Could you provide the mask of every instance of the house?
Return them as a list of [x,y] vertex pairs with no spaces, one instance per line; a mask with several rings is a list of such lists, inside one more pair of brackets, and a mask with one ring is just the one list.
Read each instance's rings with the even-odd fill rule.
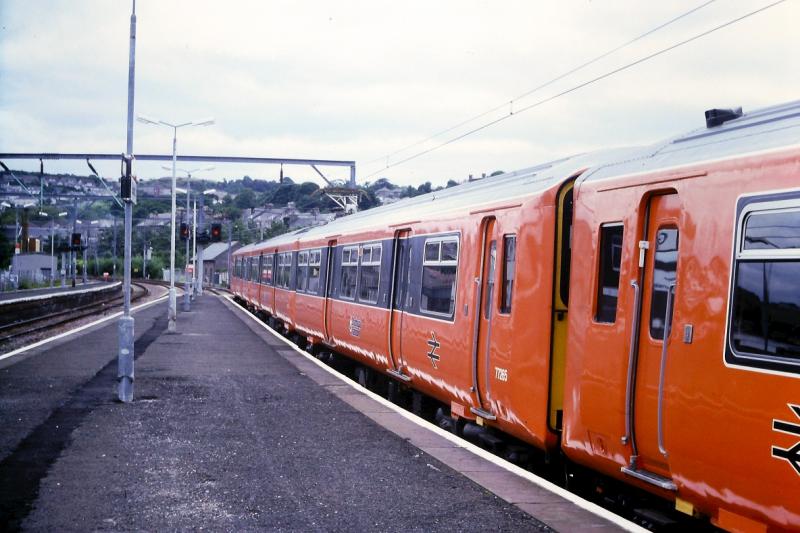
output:
[[[205,284],[220,285],[228,285],[228,242],[215,242],[203,249],[203,262],[202,269],[203,279]],[[231,254],[242,246],[238,241],[232,241],[230,249]]]

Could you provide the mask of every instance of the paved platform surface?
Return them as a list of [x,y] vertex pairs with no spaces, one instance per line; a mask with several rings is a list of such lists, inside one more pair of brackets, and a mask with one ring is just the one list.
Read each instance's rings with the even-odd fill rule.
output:
[[[613,526],[595,517],[572,513],[568,504],[448,443],[346,386],[253,323],[229,303],[211,294],[198,298],[190,312],[178,314],[178,334],[166,332],[166,304],[162,302],[136,313],[136,402],[126,405],[114,402],[117,334],[115,321],[0,362],[0,529],[39,531],[208,529],[212,530],[359,531],[544,531],[549,527],[522,510],[540,513],[560,530],[613,530]],[[494,486],[494,494],[476,482]]]
[[108,282],[97,282],[91,281],[85,284],[78,281],[73,289],[68,281],[67,287],[60,287],[36,289],[31,289],[11,291],[0,292],[0,302],[16,300],[33,296],[38,296],[50,294],[74,292],[108,284]]

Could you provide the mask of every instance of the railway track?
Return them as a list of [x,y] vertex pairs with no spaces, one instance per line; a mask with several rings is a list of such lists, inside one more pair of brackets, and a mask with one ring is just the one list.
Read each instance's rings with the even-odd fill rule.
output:
[[[9,342],[57,328],[86,317],[96,315],[122,305],[124,297],[120,294],[93,303],[59,311],[42,315],[32,318],[0,326],[0,350]],[[144,282],[132,282],[131,303],[150,295],[150,290]]]

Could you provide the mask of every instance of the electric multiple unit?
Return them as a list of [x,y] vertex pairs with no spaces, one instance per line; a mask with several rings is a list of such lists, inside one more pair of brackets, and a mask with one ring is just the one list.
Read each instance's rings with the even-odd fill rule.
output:
[[441,402],[454,418],[477,421],[549,452],[563,452],[570,462],[673,501],[681,511],[709,516],[714,524],[727,529],[800,528],[800,101],[745,114],[716,110],[707,114],[709,127],[651,146],[576,156],[409,199],[242,248],[234,254],[233,290],[240,299],[308,339],[310,344],[339,352]]

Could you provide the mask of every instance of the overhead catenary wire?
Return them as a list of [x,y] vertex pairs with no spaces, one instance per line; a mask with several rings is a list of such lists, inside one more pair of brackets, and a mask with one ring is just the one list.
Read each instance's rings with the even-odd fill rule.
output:
[[517,110],[481,125],[455,137],[449,139],[439,144],[387,165],[380,169],[368,175],[364,179],[370,178],[386,170],[400,165],[423,156],[515,116],[605,79],[685,45],[765,11],[785,2],[787,0],[778,0],[762,7],[683,40],[600,75],[580,83],[562,91],[533,103],[522,107]]
[[595,63],[684,18],[715,2],[717,0],[707,0],[707,1],[617,46],[591,59],[586,61],[551,79],[517,96],[494,107],[464,120],[452,126],[437,132],[425,138],[405,146],[386,155],[366,161],[367,165],[378,161],[387,160],[393,156],[425,143],[468,124],[478,119],[509,106],[513,109],[513,104],[519,100],[537,92]]

